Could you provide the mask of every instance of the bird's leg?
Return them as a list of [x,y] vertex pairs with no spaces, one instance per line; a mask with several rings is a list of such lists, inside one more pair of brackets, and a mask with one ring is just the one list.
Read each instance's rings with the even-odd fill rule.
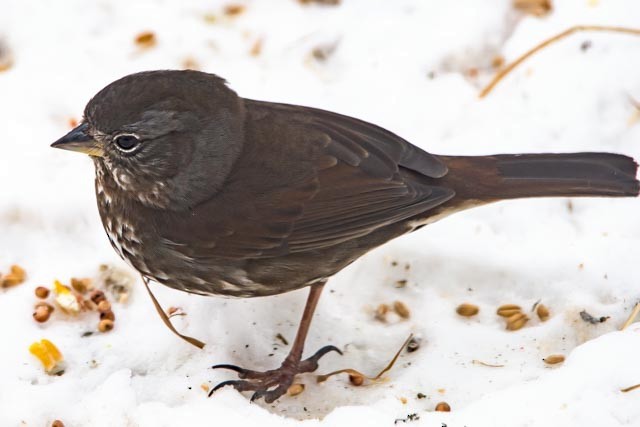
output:
[[209,395],[219,389],[228,385],[233,387],[240,391],[254,391],[251,401],[264,397],[267,403],[273,402],[286,392],[297,374],[316,371],[319,359],[327,353],[333,351],[343,354],[336,346],[324,346],[312,356],[302,361],[304,345],[314,312],[324,286],[324,282],[310,286],[310,290],[298,331],[290,352],[281,364],[280,368],[263,372],[250,370],[233,365],[226,364],[213,366],[214,370],[218,368],[232,370],[238,373],[240,380],[226,381],[219,384],[213,388]]

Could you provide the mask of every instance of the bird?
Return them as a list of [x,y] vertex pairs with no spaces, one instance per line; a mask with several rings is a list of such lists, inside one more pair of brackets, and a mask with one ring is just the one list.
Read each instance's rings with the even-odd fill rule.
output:
[[157,70],[130,74],[104,87],[87,103],[81,123],[51,146],[90,155],[95,167],[95,193],[102,223],[114,251],[145,278],[187,293],[244,298],[269,296],[309,287],[308,297],[293,345],[279,368],[265,371],[252,370],[229,364],[213,366],[234,371],[239,379],[220,382],[212,392],[228,385],[270,403],[284,395],[299,373],[314,372],[324,354],[341,350],[327,345],[303,360],[304,343],[323,288],[328,279],[371,250],[453,213],[503,200],[536,197],[638,197],[637,163],[626,155],[596,152],[511,154],[475,156],[433,155],[380,126],[348,116],[310,107],[254,100],[241,97],[218,75],[189,70]]

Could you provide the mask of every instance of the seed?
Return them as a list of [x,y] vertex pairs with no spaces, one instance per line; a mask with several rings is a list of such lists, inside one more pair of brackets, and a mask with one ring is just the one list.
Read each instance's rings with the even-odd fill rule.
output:
[[245,9],[245,6],[241,5],[226,5],[224,9],[224,14],[228,16],[235,16],[239,15],[243,13]]
[[386,320],[386,315],[390,307],[386,304],[380,304],[377,308],[375,312],[375,318],[378,320],[385,322]]
[[565,356],[560,354],[553,354],[555,355],[550,355],[544,358],[543,361],[547,364],[551,365],[560,363],[564,362],[565,358]]
[[90,300],[97,304],[106,299],[106,298],[103,291],[99,290],[95,290],[91,292],[89,296]]
[[108,311],[102,312],[100,314],[100,319],[102,320],[106,320],[115,321],[115,316],[113,312],[114,311],[109,310]]
[[451,410],[451,409],[449,404],[445,402],[440,402],[436,405],[435,410],[435,411],[442,412],[450,412]]
[[349,380],[352,385],[357,386],[361,386],[364,382],[364,378],[362,375],[358,374],[350,374],[349,376]]
[[34,313],[33,312],[33,317],[37,322],[42,323],[46,322],[49,318],[51,313],[47,308],[46,306],[38,306],[37,308],[36,306]]
[[15,286],[20,284],[24,282],[26,278],[26,273],[24,269],[17,265],[12,265],[10,268],[10,273],[3,276],[0,281],[0,286],[5,288]]
[[410,311],[406,305],[400,301],[395,301],[393,305],[394,310],[400,317],[404,319],[408,319],[410,316]]
[[91,279],[87,278],[71,278],[71,287],[78,292],[83,294],[92,289],[92,286]]
[[288,389],[287,392],[289,396],[296,396],[300,394],[304,391],[306,385],[298,383],[294,383],[296,384],[292,384]]
[[100,301],[97,306],[97,310],[102,313],[105,313],[111,311],[111,304],[105,299],[101,301]]
[[548,308],[542,304],[539,304],[536,309],[536,312],[540,320],[544,322],[545,321],[550,317],[550,314]]
[[113,320],[109,319],[103,319],[99,322],[98,329],[101,332],[107,332],[113,329],[114,325],[114,324]]
[[35,290],[35,294],[37,298],[44,299],[45,299],[49,296],[50,292],[48,288],[42,286],[38,286]]
[[497,314],[502,317],[510,317],[517,313],[521,312],[521,307],[517,305],[513,304],[507,304],[500,306],[497,311]]
[[54,420],[52,424],[51,423],[51,427],[64,427],[64,423],[62,421],[58,420]]
[[35,304],[35,308],[37,309],[41,307],[45,308],[49,313],[52,313],[54,310],[54,306],[44,301],[40,301]]
[[475,315],[479,312],[479,308],[475,305],[467,303],[463,303],[456,308],[456,312],[460,315],[466,317],[471,317]]
[[407,352],[411,353],[416,351],[420,348],[421,340],[421,339],[417,337],[412,337],[407,344],[406,349],[407,347]]
[[153,46],[157,43],[156,37],[154,33],[150,31],[146,31],[141,33],[135,38],[135,43],[139,46],[143,48],[148,48]]
[[18,265],[12,265],[10,268],[10,274],[14,275],[20,282],[23,282],[26,278],[26,272],[23,268]]
[[507,322],[506,329],[511,331],[515,331],[520,329],[528,322],[529,318],[523,313],[519,312],[519,313],[514,314],[508,318],[507,317]]
[[55,345],[50,341],[46,339],[42,339],[41,341],[32,343],[29,348],[29,352],[39,359],[43,365],[47,373],[52,374],[56,372],[62,365],[63,357],[61,353]]

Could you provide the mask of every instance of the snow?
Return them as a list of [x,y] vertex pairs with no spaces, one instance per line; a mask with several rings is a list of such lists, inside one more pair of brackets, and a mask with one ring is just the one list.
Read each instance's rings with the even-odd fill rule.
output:
[[[406,425],[442,426],[640,426],[639,390],[624,393],[619,390],[640,382],[640,327],[618,331],[640,296],[640,272],[637,268],[640,206],[637,200],[573,199],[550,199],[505,202],[460,213],[373,251],[331,280],[319,305],[306,347],[308,353],[329,343],[346,350],[343,357],[332,354],[321,360],[320,374],[349,366],[373,375],[383,368],[410,332],[422,337],[420,350],[404,354],[382,382],[356,388],[342,375],[316,385],[313,374],[300,377],[307,389],[297,397],[283,397],[273,405],[250,404],[247,397],[227,388],[208,398],[201,387],[234,377],[227,372],[208,369],[215,363],[232,363],[257,369],[275,368],[289,349],[274,337],[279,333],[292,342],[307,291],[262,299],[236,300],[189,295],[154,285],[155,294],[165,307],[180,306],[188,315],[174,319],[177,328],[208,343],[202,351],[181,342],[164,327],[138,280],[127,304],[114,304],[117,325],[111,333],[80,336],[96,327],[95,314],[73,319],[56,312],[48,323],[36,324],[31,317],[36,285],[52,286],[53,280],[95,275],[101,262],[127,268],[111,249],[100,225],[94,200],[92,163],[80,155],[50,149],[48,145],[68,130],[70,118],[79,119],[86,101],[98,90],[121,75],[146,69],[181,68],[187,59],[223,77],[243,96],[326,108],[380,124],[431,152],[451,154],[592,150],[620,152],[640,159],[640,125],[629,97],[640,99],[640,38],[608,33],[579,33],[544,50],[512,73],[483,101],[476,95],[492,74],[491,59],[500,53],[510,61],[543,39],[576,24],[634,26],[640,22],[640,3],[633,1],[562,0],[546,18],[524,17],[513,10],[509,1],[344,0],[340,6],[301,5],[292,0],[241,2],[247,9],[236,17],[223,17],[224,1],[33,1],[5,0],[0,6],[0,39],[13,53],[14,67],[0,74],[0,241],[0,272],[17,262],[28,270],[28,282],[0,292],[0,425],[43,426],[59,418],[68,426],[260,425],[389,426],[415,412],[420,418]],[[494,310],[503,303],[517,303],[527,310],[539,299],[551,309],[551,319],[543,323],[534,318],[520,331],[508,332]],[[27,351],[29,344],[42,338],[53,340],[65,356],[67,369],[63,376],[49,376]],[[407,303],[412,315],[407,321],[391,315],[387,324],[373,319],[374,307],[397,300]],[[143,51],[133,43],[135,36],[146,29],[155,32],[159,44]],[[465,301],[480,306],[480,314],[468,320],[457,315],[454,308]],[[578,316],[581,310],[611,319],[597,325],[587,324]],[[563,365],[547,366],[540,359],[557,352],[568,356]],[[325,61],[314,59],[312,49],[334,50]],[[440,400],[452,405],[450,414],[432,411]],[[263,40],[259,56],[249,54],[257,40]],[[394,283],[405,278],[408,285],[399,289]],[[479,70],[478,78],[468,77],[471,68]],[[485,367],[473,360],[504,367]]]

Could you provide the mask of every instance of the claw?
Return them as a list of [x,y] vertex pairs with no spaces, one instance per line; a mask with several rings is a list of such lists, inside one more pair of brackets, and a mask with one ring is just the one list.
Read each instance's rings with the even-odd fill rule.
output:
[[342,351],[334,346],[330,345],[321,348],[313,355],[305,360],[292,363],[285,361],[281,367],[277,369],[262,372],[245,369],[232,364],[221,364],[212,366],[212,369],[226,369],[236,372],[240,380],[232,380],[223,382],[217,385],[210,391],[209,397],[216,391],[226,386],[233,386],[238,392],[249,391],[254,391],[250,401],[254,402],[259,399],[264,398],[266,403],[272,403],[286,393],[289,387],[297,374],[312,372],[318,368],[318,361],[325,355],[330,352],[334,351],[342,355]]
[[299,373],[314,372],[318,367],[318,360],[328,353],[334,351],[341,355],[343,355],[342,351],[336,347],[332,345],[328,345],[320,349],[312,356],[300,362],[299,367]]
[[208,397],[211,397],[213,393],[222,388],[227,386],[231,386],[235,389],[240,392],[253,390],[260,385],[254,384],[246,381],[232,380],[222,382],[217,385],[209,392]]

